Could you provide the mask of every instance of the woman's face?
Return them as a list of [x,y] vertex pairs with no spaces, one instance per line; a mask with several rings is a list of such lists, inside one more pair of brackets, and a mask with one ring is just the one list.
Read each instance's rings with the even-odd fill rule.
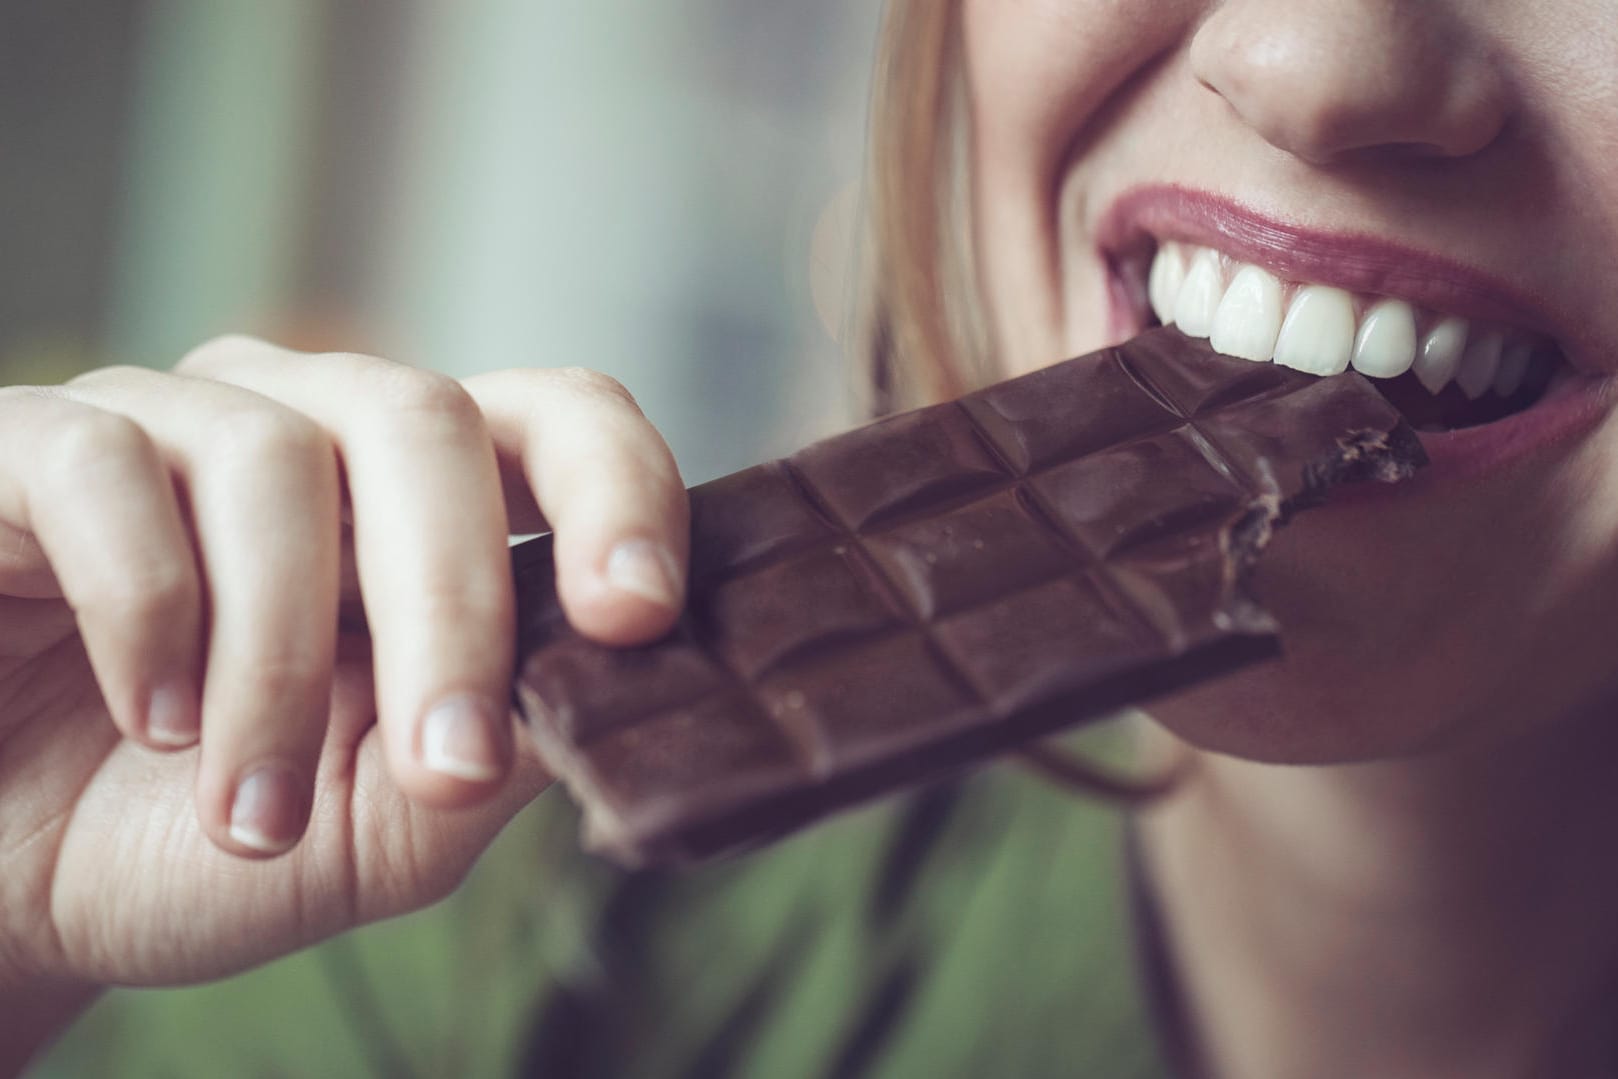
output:
[[[1431,381],[1460,364],[1437,400],[1413,373],[1391,384],[1412,415],[1455,432],[1422,435],[1434,463],[1416,481],[1310,512],[1280,534],[1258,573],[1257,591],[1283,624],[1287,658],[1152,708],[1159,718],[1195,743],[1255,758],[1296,761],[1352,760],[1404,754],[1486,735],[1515,733],[1603,703],[1618,691],[1618,417],[1608,376],[1618,370],[1618,0],[1430,0],[962,0],[972,123],[976,255],[1000,352],[1015,372],[1117,341],[1152,324],[1146,275],[1160,246],[1179,243],[1153,285],[1158,305],[1192,332],[1299,364],[1416,365]],[[1552,375],[1551,388],[1530,408],[1487,423],[1460,385],[1492,401],[1526,368],[1530,384]],[[1239,277],[1241,302],[1219,299]]]

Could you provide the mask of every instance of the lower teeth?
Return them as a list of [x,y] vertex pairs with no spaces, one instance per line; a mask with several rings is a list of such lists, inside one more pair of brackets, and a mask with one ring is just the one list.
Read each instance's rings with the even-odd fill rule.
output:
[[1489,393],[1476,400],[1469,399],[1453,382],[1436,395],[1431,394],[1411,372],[1389,380],[1371,379],[1372,383],[1404,416],[1409,423],[1419,431],[1442,432],[1483,425],[1525,410],[1541,398],[1559,365],[1536,364],[1517,391],[1505,398]]

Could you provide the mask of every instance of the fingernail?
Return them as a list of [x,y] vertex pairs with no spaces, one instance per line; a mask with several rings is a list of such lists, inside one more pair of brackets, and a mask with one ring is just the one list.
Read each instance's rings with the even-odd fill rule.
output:
[[606,579],[614,586],[665,607],[677,607],[680,603],[680,572],[672,554],[660,545],[643,539],[621,542],[610,554],[606,564]]
[[188,746],[197,741],[200,730],[199,704],[192,688],[181,680],[161,686],[153,692],[149,701],[146,718],[146,733],[151,742],[165,747],[180,748]]
[[278,854],[291,848],[302,834],[305,813],[302,786],[295,771],[283,764],[269,764],[257,768],[239,782],[232,805],[229,828],[230,837],[240,845],[261,853]]
[[428,712],[423,719],[421,729],[421,754],[424,765],[433,771],[473,782],[485,782],[499,777],[504,772],[505,716],[476,695],[464,694],[443,701]]

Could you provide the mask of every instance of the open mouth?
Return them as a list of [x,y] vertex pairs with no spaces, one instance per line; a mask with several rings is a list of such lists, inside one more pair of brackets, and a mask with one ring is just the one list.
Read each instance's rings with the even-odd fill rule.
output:
[[1323,376],[1353,368],[1368,377],[1418,431],[1445,432],[1484,425],[1523,411],[1542,399],[1553,383],[1574,373],[1556,343],[1543,335],[1445,314],[1399,299],[1282,278],[1209,247],[1167,241],[1116,260],[1114,268],[1133,307],[1147,309],[1158,324],[1174,325],[1189,336],[1207,338],[1217,351],[1256,362],[1274,362]]

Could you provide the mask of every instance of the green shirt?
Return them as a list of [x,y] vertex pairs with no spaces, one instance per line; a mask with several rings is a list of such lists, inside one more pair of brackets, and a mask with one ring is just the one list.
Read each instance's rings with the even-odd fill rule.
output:
[[349,1076],[768,1077],[1095,1077],[1141,1079],[1163,1075],[1142,1003],[1122,880],[1120,815],[1006,764],[962,782],[846,816],[764,851],[681,873],[624,873],[576,849],[576,817],[560,789],[549,792],[506,831],[455,896],[432,910],[367,929],[216,985],[176,991],[119,991],[104,997],[42,1064],[41,1076]]

